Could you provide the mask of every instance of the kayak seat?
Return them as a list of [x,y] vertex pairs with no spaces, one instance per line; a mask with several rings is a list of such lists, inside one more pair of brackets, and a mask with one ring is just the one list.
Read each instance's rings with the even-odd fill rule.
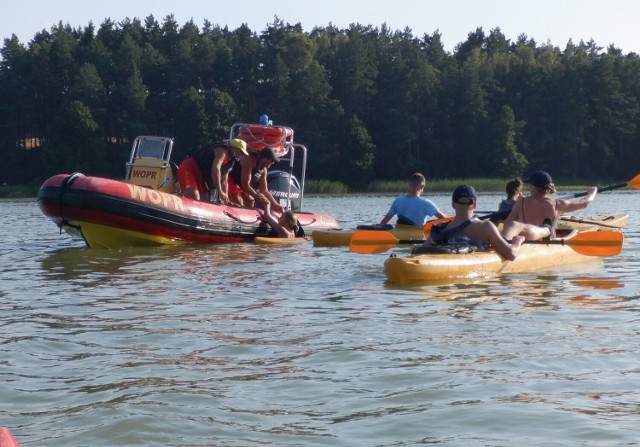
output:
[[385,231],[389,231],[393,229],[393,225],[389,224],[373,224],[369,225],[357,225],[356,229],[359,230],[372,230]]
[[411,253],[412,255],[423,254],[467,254],[472,253],[478,251],[478,247],[472,244],[462,243],[449,243],[445,244],[436,244],[428,246],[421,245],[412,249]]

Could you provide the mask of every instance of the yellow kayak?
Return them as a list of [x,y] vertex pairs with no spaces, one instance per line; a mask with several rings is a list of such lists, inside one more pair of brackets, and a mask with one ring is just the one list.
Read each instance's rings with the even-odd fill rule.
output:
[[447,279],[484,277],[501,273],[529,271],[537,269],[568,265],[595,259],[599,256],[614,256],[622,249],[623,235],[618,231],[589,231],[579,232],[575,230],[565,237],[555,238],[550,241],[527,241],[521,248],[515,261],[507,261],[493,250],[463,254],[437,253],[422,254],[403,257],[392,256],[384,262],[384,271],[389,281],[399,283],[418,281],[424,282],[441,281]]
[[[374,225],[359,225],[356,230],[315,230],[311,235],[315,247],[329,247],[348,246],[353,235],[358,229],[387,231],[399,239],[420,239],[424,237],[423,227],[419,226],[401,225],[384,225],[378,224]],[[558,223],[558,229],[576,229],[581,231],[589,229],[623,229],[628,220],[628,214],[622,213],[616,215],[587,217],[577,216],[561,216]]]
[[313,231],[312,236],[314,246],[319,247],[329,247],[348,246],[352,236],[358,229],[374,230],[387,231],[399,239],[420,239],[424,237],[422,226],[415,226],[398,224],[396,225],[387,225],[378,224],[374,225],[359,225],[356,230],[317,230]]
[[616,215],[602,216],[588,217],[564,215],[560,217],[558,224],[558,228],[576,229],[581,231],[591,229],[591,230],[606,229],[623,229],[626,225],[629,217],[627,213],[614,214]]
[[307,237],[285,238],[273,237],[254,237],[254,243],[260,245],[293,245],[300,244],[311,240]]

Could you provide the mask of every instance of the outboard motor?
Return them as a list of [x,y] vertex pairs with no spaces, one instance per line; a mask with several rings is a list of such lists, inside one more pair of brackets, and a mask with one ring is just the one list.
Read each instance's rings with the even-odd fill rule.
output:
[[273,196],[282,206],[286,206],[288,198],[290,201],[292,211],[300,211],[301,205],[301,189],[298,180],[288,172],[276,170],[274,171],[268,171],[267,180],[269,191]]

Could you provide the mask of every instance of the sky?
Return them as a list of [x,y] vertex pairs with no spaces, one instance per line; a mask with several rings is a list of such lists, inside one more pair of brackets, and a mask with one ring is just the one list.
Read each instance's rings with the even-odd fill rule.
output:
[[419,37],[439,31],[447,51],[453,51],[456,45],[465,41],[469,33],[481,26],[487,35],[492,29],[499,28],[508,40],[515,41],[522,34],[536,41],[537,45],[548,44],[564,49],[570,39],[576,44],[593,39],[598,46],[605,48],[612,44],[626,54],[632,52],[640,54],[640,34],[637,30],[640,19],[640,1],[632,0],[443,0],[198,0],[8,0],[0,8],[0,39],[4,40],[15,34],[25,46],[37,32],[49,29],[60,21],[75,28],[83,28],[91,22],[98,28],[107,17],[117,23],[126,18],[143,20],[151,14],[160,23],[171,13],[180,26],[191,20],[201,29],[205,19],[214,24],[235,29],[245,23],[254,32],[260,33],[277,17],[285,23],[294,24],[300,23],[304,31],[310,32],[315,26],[324,27],[330,24],[342,29],[352,24],[371,25],[378,28],[385,23],[392,31],[410,28],[414,36]]

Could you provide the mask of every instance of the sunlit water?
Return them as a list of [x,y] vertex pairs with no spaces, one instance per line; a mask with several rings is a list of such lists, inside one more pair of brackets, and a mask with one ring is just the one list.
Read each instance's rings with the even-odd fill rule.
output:
[[[268,247],[245,244],[93,251],[63,234],[38,209],[34,201],[2,201],[3,236],[0,273],[0,426],[9,427],[22,446],[406,446],[410,445],[511,446],[639,445],[640,441],[640,343],[639,216],[640,192],[628,191],[601,194],[585,215],[630,212],[623,254],[567,268],[507,275],[467,284],[397,286],[386,283],[382,265],[388,254],[356,255],[343,248],[320,248],[307,244],[285,247]],[[393,196],[306,197],[305,208],[334,215],[345,228],[381,220]],[[482,195],[479,209],[495,209],[501,195]],[[451,212],[448,195],[431,196],[445,212]]]

